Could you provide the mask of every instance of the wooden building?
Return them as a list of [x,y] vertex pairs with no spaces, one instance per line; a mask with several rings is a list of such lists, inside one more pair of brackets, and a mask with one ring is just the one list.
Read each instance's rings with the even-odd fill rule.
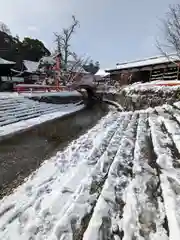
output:
[[11,69],[15,64],[15,62],[8,61],[2,58],[0,58],[0,91],[12,90],[13,89],[13,85],[11,82],[9,85],[9,82],[5,82],[3,78],[6,77],[10,82],[12,75]]
[[158,80],[180,80],[180,70],[179,72],[180,64],[180,58],[176,55],[169,55],[168,57],[162,56],[158,56],[136,61],[129,62],[117,64],[116,67],[117,68],[106,70],[106,72],[110,73],[110,78],[114,81],[118,81],[120,85],[125,85],[130,84],[136,82],[146,82]]
[[11,69],[12,72],[14,72],[14,76],[22,78],[24,78],[24,83],[27,84],[32,84],[38,81],[39,81],[41,73],[40,73],[38,68],[39,64],[39,62],[36,62],[27,60],[23,60],[21,63],[21,69],[18,70],[18,71],[14,69]]
[[15,62],[4,60],[6,59],[0,58],[0,76],[11,76],[11,69],[15,64]]

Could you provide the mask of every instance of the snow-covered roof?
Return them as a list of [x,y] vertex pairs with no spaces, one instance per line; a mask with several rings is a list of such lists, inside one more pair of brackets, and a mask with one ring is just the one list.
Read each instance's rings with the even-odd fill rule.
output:
[[0,64],[9,65],[14,65],[15,63],[16,62],[9,61],[2,58],[0,58]]
[[28,60],[24,60],[23,63],[26,68],[26,71],[29,72],[36,72],[38,70],[39,62],[30,61]]
[[95,76],[99,76],[104,77],[109,75],[110,74],[104,71],[106,70],[102,69],[99,69],[95,75]]
[[143,59],[144,60],[139,60],[128,62],[121,63],[117,64],[116,68],[114,69],[105,70],[108,72],[115,70],[121,70],[135,68],[149,66],[154,65],[167,63],[171,62],[175,62],[180,61],[180,59],[177,55],[173,54],[167,57],[165,56],[157,56],[149,58]]
[[56,63],[55,57],[57,56],[45,56],[41,58],[40,62],[47,63],[53,65]]

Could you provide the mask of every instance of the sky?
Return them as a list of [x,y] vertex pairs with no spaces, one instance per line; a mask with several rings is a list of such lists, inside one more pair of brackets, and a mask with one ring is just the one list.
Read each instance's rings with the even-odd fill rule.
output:
[[68,27],[71,23],[71,16],[75,15],[80,22],[80,28],[78,28],[71,41],[72,50],[78,54],[89,56],[92,60],[100,62],[101,68],[111,68],[115,67],[117,63],[150,57],[159,54],[156,45],[156,41],[157,37],[162,35],[161,24],[161,19],[164,18],[170,4],[178,3],[178,0],[90,0],[92,1],[83,0],[0,0],[1,4],[0,13],[0,20],[8,25],[13,35],[19,34],[20,38],[28,36],[42,40],[50,50],[54,49],[55,45],[53,32],[61,32],[63,27]]

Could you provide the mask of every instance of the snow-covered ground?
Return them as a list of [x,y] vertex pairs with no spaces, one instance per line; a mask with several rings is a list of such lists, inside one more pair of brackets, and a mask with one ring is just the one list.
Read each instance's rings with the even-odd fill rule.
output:
[[6,98],[13,97],[17,97],[20,95],[16,92],[0,92],[0,98]]
[[170,81],[153,81],[145,83],[138,82],[131,85],[126,86],[128,87],[123,88],[123,92],[124,91],[128,93],[138,91],[138,92],[142,92],[150,90],[156,92],[158,92],[160,90],[166,92],[168,91],[169,92],[176,90],[180,88],[180,81],[178,80],[172,80]]
[[78,111],[84,108],[83,104],[79,105],[75,104],[51,104],[42,102],[34,101],[30,99],[20,95],[13,93],[15,94],[1,94],[0,97],[0,139],[7,135],[16,133],[18,132],[47,121],[61,117],[70,113]]
[[25,183],[17,188],[14,193],[0,201],[0,239],[7,240],[24,240],[28,239],[39,240],[75,240],[79,239],[90,240],[109,239],[122,240],[180,240],[180,234],[180,127],[180,103],[132,112],[111,112],[99,121],[97,125],[72,143],[65,149],[43,163],[41,167],[28,178]]
[[35,92],[24,92],[20,93],[14,92],[0,92],[0,98],[18,97],[19,96],[26,96],[30,97],[35,96],[58,96],[63,97],[76,96],[80,96],[81,94],[77,91],[62,91],[58,92],[56,91],[52,92],[37,91]]

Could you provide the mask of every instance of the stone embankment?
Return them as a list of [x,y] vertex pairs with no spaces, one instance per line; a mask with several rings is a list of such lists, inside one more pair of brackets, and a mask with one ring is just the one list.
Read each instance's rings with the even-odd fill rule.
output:
[[122,89],[121,91],[114,93],[109,92],[105,93],[101,92],[97,92],[97,95],[109,100],[114,101],[118,103],[122,106],[125,111],[133,111],[143,109],[150,107],[160,106],[164,104],[172,104],[175,102],[180,100],[180,89],[174,89],[170,90],[165,88],[157,89],[159,90],[149,89],[144,89],[143,91],[139,90],[135,90],[127,91],[127,89]]

